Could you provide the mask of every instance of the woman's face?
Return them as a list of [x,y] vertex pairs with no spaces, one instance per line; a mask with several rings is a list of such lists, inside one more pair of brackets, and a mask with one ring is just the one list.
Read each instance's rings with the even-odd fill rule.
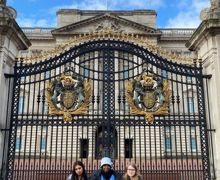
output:
[[136,175],[136,171],[134,167],[130,165],[129,164],[127,171],[128,176],[130,177],[134,177]]
[[82,166],[78,165],[76,165],[75,168],[75,172],[78,176],[82,176],[83,172],[83,170]]

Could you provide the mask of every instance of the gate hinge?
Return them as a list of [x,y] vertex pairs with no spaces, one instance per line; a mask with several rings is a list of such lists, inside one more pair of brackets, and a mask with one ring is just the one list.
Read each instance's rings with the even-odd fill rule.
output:
[[5,78],[13,78],[14,76],[14,74],[12,74],[4,73]]
[[210,74],[206,75],[203,75],[203,78],[211,79],[212,75]]

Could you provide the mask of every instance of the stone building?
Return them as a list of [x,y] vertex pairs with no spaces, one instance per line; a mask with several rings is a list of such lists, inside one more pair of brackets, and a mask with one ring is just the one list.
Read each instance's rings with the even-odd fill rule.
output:
[[[121,171],[131,162],[135,162],[138,166],[145,178],[158,179],[212,179],[219,178],[220,161],[217,149],[218,145],[219,127],[217,122],[219,115],[218,107],[219,45],[219,1],[211,1],[211,7],[201,12],[202,21],[198,29],[157,29],[156,24],[156,12],[152,10],[114,11],[102,11],[71,9],[62,9],[57,12],[57,27],[51,28],[23,28],[18,26],[15,20],[16,11],[7,7],[5,2],[1,2],[1,26],[1,86],[1,136],[0,143],[3,148],[0,153],[1,165],[1,176],[10,179],[29,179],[33,176],[37,179],[47,178],[64,179],[71,169],[72,163],[76,160],[82,160],[90,173],[99,166],[99,159],[103,156],[110,156],[114,161],[115,168]],[[146,81],[147,85],[143,95],[138,95],[138,99],[135,99],[135,89],[128,90],[129,82],[135,86],[134,81],[141,82],[145,78],[152,80],[151,84]],[[54,89],[49,91],[50,86],[55,86],[60,77],[63,83],[63,91],[59,92]],[[66,83],[66,77],[75,82],[70,87],[74,93],[65,96],[61,93],[70,92]],[[80,101],[77,82],[83,81],[83,100]],[[153,88],[161,79],[163,83],[163,92],[154,91]],[[90,91],[87,82],[91,83],[91,97],[86,98]],[[138,100],[138,106],[128,100],[129,99]],[[164,114],[161,109],[166,105],[168,109]],[[169,90],[164,90],[167,81],[169,85]],[[66,97],[76,101],[63,101]],[[165,100],[160,103],[161,94]],[[53,98],[57,98],[52,106]],[[66,107],[69,102],[70,109]],[[84,114],[77,113],[81,110]]]

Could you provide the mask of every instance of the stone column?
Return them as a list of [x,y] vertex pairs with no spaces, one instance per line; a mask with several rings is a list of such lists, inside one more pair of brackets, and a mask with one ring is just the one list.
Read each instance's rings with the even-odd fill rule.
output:
[[211,0],[211,8],[219,8],[220,6],[220,0]]
[[[204,10],[201,13],[202,22],[189,40],[186,45],[189,49],[195,51],[199,59],[200,57],[203,61],[204,74],[208,75],[212,75],[211,79],[208,80],[208,90],[209,88],[208,99],[209,99],[211,128],[216,130],[211,132],[213,136],[213,145],[215,170],[216,180],[220,180],[220,149],[219,151],[220,143],[220,98],[219,94],[220,86],[220,80],[219,82],[220,76],[220,0],[211,0],[211,7]],[[211,163],[209,167],[214,168],[213,163]],[[207,113],[207,119],[209,119],[208,112]],[[213,175],[214,177],[214,172]]]
[[[13,70],[14,62],[19,50],[23,50],[28,48],[31,44],[16,22],[15,19],[16,15],[16,11],[12,8],[6,7],[6,0],[0,0],[0,93],[1,91],[0,100],[0,179],[7,179],[4,177],[6,166],[7,156],[6,151],[7,153],[8,139],[9,134],[7,130],[9,127],[10,122],[6,123],[6,118],[9,113],[6,116],[7,110],[7,103],[12,100],[8,101],[8,94],[12,89],[9,89],[9,84],[13,79],[9,82],[9,78],[5,78],[5,74],[13,74]],[[10,117],[7,117],[8,121],[10,120]],[[12,88],[12,83],[10,83],[11,85],[10,87]]]

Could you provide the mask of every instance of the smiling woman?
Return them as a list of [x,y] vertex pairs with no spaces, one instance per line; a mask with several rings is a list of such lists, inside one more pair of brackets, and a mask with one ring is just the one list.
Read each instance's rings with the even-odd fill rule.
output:
[[142,178],[138,171],[138,169],[136,165],[135,164],[131,164],[127,166],[129,167],[126,168],[126,172],[123,177],[123,180],[142,180]]

